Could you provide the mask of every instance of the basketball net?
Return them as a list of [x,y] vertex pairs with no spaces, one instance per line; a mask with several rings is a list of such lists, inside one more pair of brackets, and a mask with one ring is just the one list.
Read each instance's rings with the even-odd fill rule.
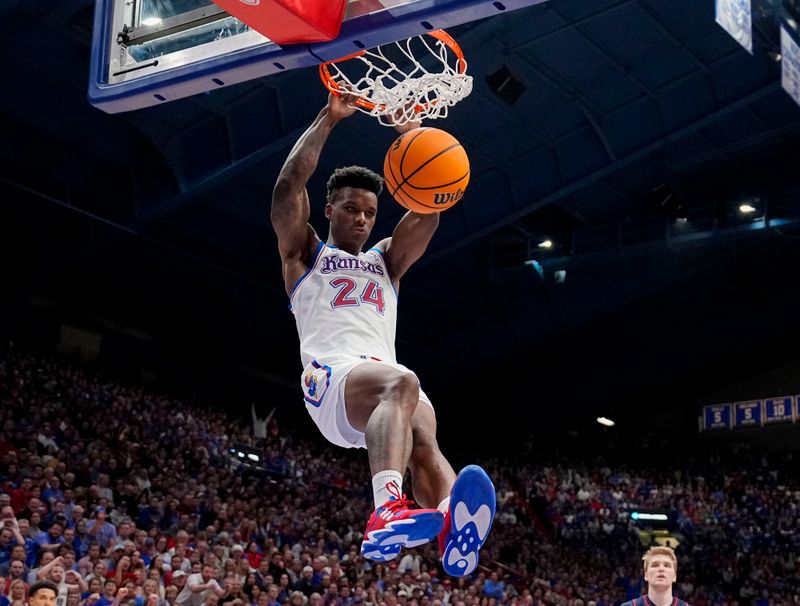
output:
[[345,92],[358,98],[355,103],[357,109],[375,117],[384,125],[391,126],[427,119],[446,118],[449,108],[472,92],[472,77],[466,74],[467,63],[460,48],[452,37],[441,29],[425,34],[357,53],[320,65],[320,76],[327,89],[338,96]]

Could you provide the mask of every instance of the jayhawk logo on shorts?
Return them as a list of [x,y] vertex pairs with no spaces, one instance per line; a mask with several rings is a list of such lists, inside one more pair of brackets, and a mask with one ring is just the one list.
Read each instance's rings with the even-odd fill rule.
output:
[[318,384],[317,385],[317,380],[312,371],[308,371],[305,375],[304,382],[306,387],[306,391],[309,396],[312,397],[316,396]]
[[331,371],[330,366],[320,364],[315,360],[308,364],[301,375],[301,384],[304,394],[304,398],[307,403],[315,407],[319,407],[330,383]]

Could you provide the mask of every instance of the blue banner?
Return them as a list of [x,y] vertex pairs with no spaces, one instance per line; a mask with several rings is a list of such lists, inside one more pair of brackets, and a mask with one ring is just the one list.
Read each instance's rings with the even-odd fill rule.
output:
[[794,406],[794,398],[790,396],[785,397],[765,399],[765,411],[765,423],[791,422],[793,420]]
[[762,424],[762,400],[753,400],[755,401],[740,402],[734,403],[734,423],[735,427],[759,426]]
[[732,404],[720,404],[716,405],[704,406],[704,430],[719,429],[731,429],[732,416],[731,412]]

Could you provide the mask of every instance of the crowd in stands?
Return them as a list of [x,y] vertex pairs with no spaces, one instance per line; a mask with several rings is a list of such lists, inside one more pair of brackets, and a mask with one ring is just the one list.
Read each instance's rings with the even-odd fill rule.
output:
[[[776,461],[743,449],[725,456],[673,454],[665,448],[653,463],[559,460],[543,461],[521,453],[512,460],[482,460],[498,488],[498,514],[477,573],[467,578],[446,578],[439,566],[435,543],[406,552],[393,562],[377,565],[359,557],[360,537],[373,504],[368,469],[363,453],[329,448],[317,434],[285,430],[271,417],[265,439],[255,438],[248,419],[236,419],[111,379],[57,359],[7,351],[0,358],[0,606],[24,606],[28,587],[39,579],[59,584],[58,606],[472,606],[612,606],[644,593],[640,558],[644,548],[630,513],[636,510],[670,510],[680,539],[677,594],[696,606],[773,605],[800,604],[800,474],[790,453]],[[257,465],[245,466],[228,449],[241,444],[261,454]]]

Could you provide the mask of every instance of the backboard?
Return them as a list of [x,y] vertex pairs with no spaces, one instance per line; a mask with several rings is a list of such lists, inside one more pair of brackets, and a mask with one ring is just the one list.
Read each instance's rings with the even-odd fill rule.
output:
[[288,70],[313,66],[357,51],[417,35],[430,30],[447,28],[541,3],[545,0],[349,0],[340,34],[332,42],[279,46],[231,16],[209,0],[96,0],[90,82],[88,96],[93,105],[109,113],[123,112],[150,106]]

